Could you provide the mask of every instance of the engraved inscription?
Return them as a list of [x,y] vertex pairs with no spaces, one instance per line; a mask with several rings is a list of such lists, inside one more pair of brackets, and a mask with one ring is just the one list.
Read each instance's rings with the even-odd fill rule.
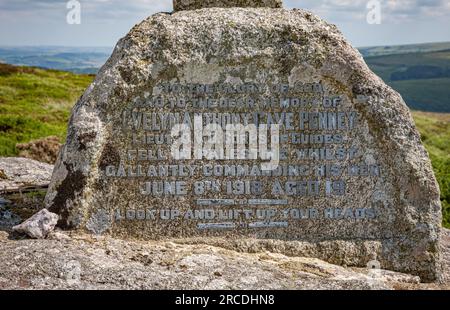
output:
[[[353,143],[354,132],[358,129],[360,116],[345,100],[343,94],[331,94],[322,83],[305,83],[269,85],[246,83],[236,85],[227,83],[201,84],[161,83],[153,89],[135,98],[122,113],[119,125],[129,147],[120,150],[121,160],[106,167],[102,172],[108,178],[128,182],[142,198],[181,200],[186,208],[152,209],[119,208],[115,212],[115,221],[195,221],[198,230],[261,229],[283,229],[295,221],[328,220],[374,220],[377,216],[376,208],[370,205],[365,208],[328,208],[327,201],[344,198],[357,183],[351,180],[376,179],[382,177],[382,168],[375,159],[368,161],[357,144]],[[322,206],[306,207],[312,200],[321,201]]]

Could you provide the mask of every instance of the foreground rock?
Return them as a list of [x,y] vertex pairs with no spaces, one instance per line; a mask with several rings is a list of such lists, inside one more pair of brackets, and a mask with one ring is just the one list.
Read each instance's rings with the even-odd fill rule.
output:
[[442,289],[449,288],[448,284],[418,284],[418,277],[382,270],[371,271],[365,268],[346,268],[330,264],[317,259],[287,256],[267,252],[248,254],[202,244],[192,245],[169,242],[132,242],[103,237],[94,238],[88,235],[54,232],[46,240],[9,240],[6,234],[0,235],[0,289],[234,289],[347,289]]
[[49,185],[53,169],[53,165],[48,164],[25,158],[0,158],[0,194],[3,192],[9,192],[18,191],[22,189],[41,187],[46,187]]
[[448,229],[443,229],[441,235],[441,242],[440,247],[442,252],[443,262],[443,276],[442,278],[445,283],[450,283],[450,230]]
[[43,209],[21,224],[13,227],[13,231],[20,233],[25,234],[32,238],[37,239],[42,239],[46,237],[49,233],[53,231],[58,221],[58,215],[50,212],[47,209]]

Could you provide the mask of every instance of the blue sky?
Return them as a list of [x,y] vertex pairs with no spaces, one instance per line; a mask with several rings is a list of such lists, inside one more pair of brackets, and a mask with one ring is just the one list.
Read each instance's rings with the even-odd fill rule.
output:
[[[164,11],[172,11],[172,0],[78,0],[81,4],[81,25],[69,25],[66,21],[67,10],[66,5],[69,0],[0,0],[0,45],[52,45],[75,46],[114,46],[118,39],[126,34],[131,27],[153,13]],[[371,25],[366,22],[368,0],[284,0],[284,7],[289,8],[301,8],[309,10],[337,25],[351,42],[356,46],[364,46],[402,44],[429,42],[450,41],[450,0],[380,0],[381,6],[381,25]]]

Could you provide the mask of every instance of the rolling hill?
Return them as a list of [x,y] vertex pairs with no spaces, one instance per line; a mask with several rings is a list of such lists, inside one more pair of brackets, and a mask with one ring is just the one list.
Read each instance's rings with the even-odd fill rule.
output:
[[450,50],[450,42],[440,42],[436,43],[424,43],[420,44],[400,45],[383,46],[367,47],[362,47],[358,49],[364,57],[382,56],[389,55],[401,54],[420,53],[426,53],[446,50]]
[[414,52],[403,54],[397,54],[377,56],[367,56],[365,59],[370,68],[384,80],[388,84],[400,93],[411,109],[432,112],[450,112],[450,49],[440,51]]
[[73,73],[96,74],[99,68],[104,64],[111,53],[112,48],[108,47],[61,47],[44,46],[40,47],[0,47],[0,62],[20,66],[29,66],[73,72]]

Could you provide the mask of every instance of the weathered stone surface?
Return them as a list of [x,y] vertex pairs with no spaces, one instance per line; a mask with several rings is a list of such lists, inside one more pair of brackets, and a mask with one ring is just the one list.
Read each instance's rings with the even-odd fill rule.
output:
[[[268,249],[282,254],[315,257],[337,264],[362,267],[371,261],[379,261],[381,268],[419,275],[425,282],[440,278],[439,233],[442,219],[439,192],[427,155],[408,109],[400,96],[369,70],[358,51],[347,42],[336,27],[305,11],[263,8],[217,8],[155,14],[136,26],[118,43],[113,54],[73,110],[67,140],[58,160],[46,202],[47,208],[61,216],[60,227],[128,238],[155,239],[183,238],[192,242],[219,244],[234,250],[250,251]],[[157,119],[172,112],[185,113],[229,113],[261,113],[261,123],[277,117],[283,120],[285,129],[289,127],[287,116],[283,119],[281,112],[291,113],[295,124],[307,122],[303,129],[295,126],[287,134],[317,134],[321,140],[302,143],[293,142],[292,137],[285,146],[290,152],[282,165],[294,164],[308,167],[301,176],[298,172],[280,176],[251,175],[226,177],[211,175],[203,169],[208,165],[252,165],[251,160],[231,161],[186,160],[181,164],[200,167],[195,173],[182,176],[179,171],[168,177],[150,174],[150,166],[179,165],[180,161],[136,158],[137,150],[161,150],[165,155],[170,154],[170,142],[132,141],[133,133],[140,138],[168,132],[157,128],[165,125]],[[275,105],[250,107],[238,105],[193,108],[194,100],[211,98],[218,100],[223,97],[244,102],[253,96],[260,106],[275,96]],[[145,191],[147,182],[180,180],[189,190],[188,194],[172,195],[173,188],[167,188],[166,195]],[[321,159],[292,158],[300,148],[327,149],[326,139],[330,143],[329,150],[341,149],[346,155]],[[229,190],[226,183],[237,181],[260,182],[264,192]],[[220,180],[221,190],[197,195],[193,189],[196,183]],[[285,106],[286,98],[302,98],[295,105]],[[321,126],[328,130],[316,130],[318,112],[322,112]],[[205,85],[212,85],[222,91],[209,93]],[[227,215],[226,211],[241,212],[239,216]],[[340,112],[339,128],[333,116]],[[143,175],[138,177],[138,166],[143,166]],[[278,180],[284,189],[274,189]],[[214,225],[225,221],[228,226]],[[177,94],[177,84],[183,91]],[[222,199],[230,199],[231,206]],[[190,103],[187,107],[176,104]]]
[[[330,264],[317,259],[286,256],[269,252],[255,253],[240,253],[203,244],[195,245],[187,245],[170,242],[153,242],[126,241],[104,237],[93,238],[88,235],[54,232],[45,240],[11,240],[0,233],[0,259],[2,263],[0,270],[0,289],[151,289],[253,289],[257,290],[296,289],[332,289],[336,290],[385,289],[450,289],[449,284],[417,284],[417,277],[383,270],[369,270],[365,268],[346,268]],[[448,273],[448,265],[444,270]]]
[[191,10],[206,8],[212,8],[216,7],[220,8],[241,7],[251,7],[258,8],[256,7],[282,8],[282,0],[173,0],[174,11]]
[[51,176],[52,176],[53,166],[49,164],[39,162],[31,159],[23,158],[0,158],[0,192],[5,191],[17,190],[22,188],[31,187],[47,186],[50,182]]
[[448,229],[443,228],[442,230],[440,247],[442,252],[443,268],[443,274],[442,279],[444,283],[450,283],[450,230]]
[[58,215],[50,212],[46,209],[43,209],[24,222],[19,225],[13,227],[13,231],[25,234],[32,238],[37,239],[42,239],[46,237],[49,233],[53,231],[58,221]]

